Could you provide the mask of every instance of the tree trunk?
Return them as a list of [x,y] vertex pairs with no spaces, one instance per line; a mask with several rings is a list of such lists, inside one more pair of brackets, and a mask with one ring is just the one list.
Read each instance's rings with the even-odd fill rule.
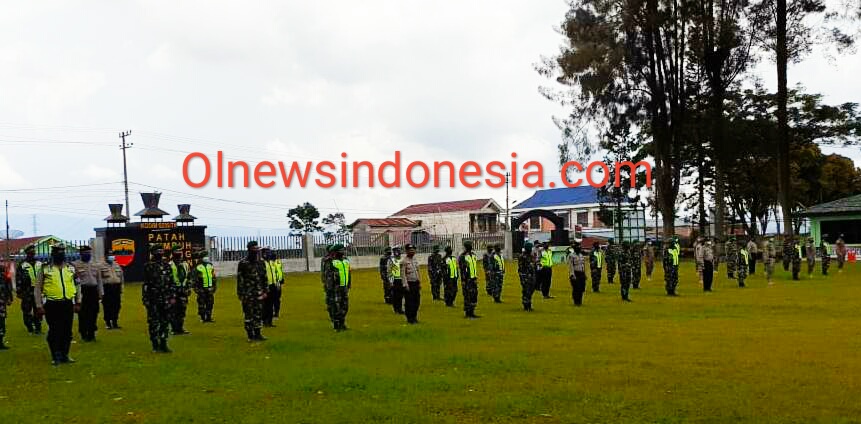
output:
[[707,222],[705,200],[704,166],[702,164],[704,160],[701,150],[698,156],[699,165],[698,174],[698,201],[699,227],[699,234],[703,236],[706,234],[706,228]]
[[788,62],[787,37],[787,5],[786,0],[777,0],[776,17],[776,52],[777,80],[778,84],[777,95],[778,143],[778,195],[783,217],[784,234],[788,236],[793,234],[792,205],[792,199],[790,193],[790,170],[789,157],[790,145],[787,110],[788,94],[787,72]]

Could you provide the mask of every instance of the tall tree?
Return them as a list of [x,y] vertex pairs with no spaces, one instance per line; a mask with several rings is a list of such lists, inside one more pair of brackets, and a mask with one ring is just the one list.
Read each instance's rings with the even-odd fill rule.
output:
[[349,233],[349,228],[346,224],[344,213],[338,212],[336,213],[331,213],[322,219],[322,224],[325,226],[324,231],[325,238],[329,241],[333,241],[337,237]]
[[[560,29],[567,42],[558,55],[544,60],[538,70],[544,75],[553,78],[564,87],[562,91],[551,89],[541,90],[545,96],[572,108],[572,112],[566,119],[558,121],[562,127],[566,146],[559,151],[581,156],[590,150],[581,135],[586,122],[597,127],[600,133],[611,125],[624,125],[641,130],[651,139],[647,151],[655,161],[654,182],[657,193],[657,205],[662,215],[665,237],[674,234],[674,221],[682,167],[680,151],[685,139],[688,105],[686,62],[688,55],[689,6],[685,1],[665,0],[630,0],[623,2],[608,0],[573,0]],[[567,147],[573,134],[578,144]]]
[[290,228],[298,232],[303,232],[308,233],[322,230],[322,228],[319,224],[320,213],[316,207],[310,203],[307,202],[289,210],[287,216],[290,220]]

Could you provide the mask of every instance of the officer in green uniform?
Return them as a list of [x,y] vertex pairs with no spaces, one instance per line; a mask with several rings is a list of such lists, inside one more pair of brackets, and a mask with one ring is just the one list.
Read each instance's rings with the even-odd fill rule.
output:
[[214,304],[214,296],[217,289],[217,279],[215,275],[214,268],[209,259],[206,251],[202,250],[196,254],[193,282],[194,289],[196,294],[198,309],[198,314],[202,323],[210,323],[214,322],[212,315]]
[[21,306],[24,324],[30,334],[41,334],[42,324],[42,319],[35,314],[36,304],[34,296],[34,287],[42,272],[43,264],[35,258],[35,245],[30,245],[25,248],[25,259],[17,265],[16,276],[16,287],[17,295],[21,302]]
[[464,250],[458,258],[459,270],[461,277],[464,305],[465,317],[471,319],[480,318],[475,314],[478,298],[478,260],[473,252],[473,243],[468,240],[463,242]]
[[802,247],[798,238],[793,238],[792,243],[792,256],[791,256],[793,280],[799,280],[799,275],[801,267],[801,261],[803,256]]
[[264,341],[267,339],[262,335],[263,313],[263,304],[268,294],[265,266],[260,257],[260,251],[258,241],[250,241],[247,245],[247,256],[240,261],[237,268],[237,294],[242,306],[244,318],[244,325],[249,341]]
[[607,251],[605,257],[607,272],[607,276],[608,284],[613,284],[615,278],[617,267],[617,262],[619,254],[617,246],[614,239],[610,238],[608,241]]
[[394,312],[398,314],[404,314],[404,304],[405,304],[403,283],[401,269],[401,248],[397,246],[393,248],[393,254],[388,263],[388,273],[390,282],[392,289],[392,307]]
[[447,307],[454,307],[454,303],[458,292],[458,283],[459,272],[458,259],[453,256],[453,251],[451,246],[446,246],[444,250],[445,254],[444,261],[446,272],[445,271],[444,292],[444,301]]
[[492,258],[494,262],[494,267],[493,284],[491,288],[491,295],[493,298],[495,303],[502,303],[501,296],[505,273],[505,262],[501,252],[501,245],[498,244],[494,246],[494,250]]
[[822,275],[827,276],[830,263],[831,255],[831,247],[827,240],[828,235],[823,233],[820,244],[821,263]]
[[741,289],[745,287],[745,281],[749,267],[750,255],[744,243],[740,241],[738,245],[737,255],[737,277],[738,285]]
[[173,294],[175,301],[171,306],[170,315],[170,324],[173,335],[186,335],[190,333],[184,329],[184,324],[187,311],[187,306],[191,291],[190,276],[190,266],[183,256],[182,246],[178,244],[173,244],[171,250],[171,258],[170,265],[174,292]]
[[621,248],[617,257],[617,263],[619,272],[620,284],[620,292],[622,300],[626,302],[631,302],[629,295],[632,277],[633,260],[632,257],[633,253],[631,252],[632,248],[630,241],[626,240],[621,243]]
[[427,270],[431,286],[432,300],[442,300],[441,291],[446,270],[445,264],[443,258],[440,254],[440,248],[437,244],[432,247],[432,253],[428,258],[428,263]]
[[735,273],[738,261],[738,252],[736,239],[734,235],[730,235],[725,245],[725,250],[727,265],[727,278],[731,280],[735,279]]
[[527,241],[524,245],[521,253],[518,258],[518,272],[522,290],[522,303],[524,311],[533,311],[532,304],[532,298],[535,290],[536,276],[536,265],[534,257],[531,252],[533,247],[531,243]]
[[667,247],[663,256],[663,263],[665,275],[665,289],[668,296],[677,296],[678,276],[680,249],[677,237],[675,236],[666,240]]
[[632,265],[631,272],[632,273],[631,278],[632,288],[639,291],[642,275],[642,266],[644,251],[644,247],[638,242],[633,242],[630,256]]
[[51,262],[43,267],[43,271],[34,288],[34,294],[37,315],[45,317],[48,327],[47,341],[52,355],[52,365],[75,362],[69,355],[72,338],[72,328],[74,316],[80,309],[81,294],[79,290],[74,268],[65,261],[65,245],[56,245],[51,247]]
[[600,285],[602,274],[602,270],[604,262],[604,257],[605,257],[603,248],[597,244],[593,244],[593,247],[589,257],[590,265],[590,270],[592,281],[592,289],[594,293],[600,293]]
[[482,258],[482,267],[484,272],[485,278],[485,286],[486,292],[488,296],[492,296],[492,291],[493,281],[495,274],[495,263],[493,259],[493,244],[487,244],[485,253]]
[[162,244],[151,244],[150,249],[150,261],[144,265],[144,279],[141,291],[143,304],[147,312],[148,332],[154,353],[170,353],[171,351],[167,345],[171,306],[177,302],[174,296],[175,290],[171,267],[164,256],[164,250]]
[[276,315],[276,303],[280,297],[284,276],[282,265],[275,255],[273,250],[268,246],[262,249],[262,257],[266,272],[266,282],[268,289],[268,293],[263,305],[263,325],[266,327],[275,327],[273,320]]
[[341,244],[337,244],[332,247],[332,257],[326,273],[327,289],[333,293],[331,318],[334,330],[339,331],[347,330],[345,321],[349,307],[349,292],[351,285],[351,273],[350,262],[344,257],[345,247]]

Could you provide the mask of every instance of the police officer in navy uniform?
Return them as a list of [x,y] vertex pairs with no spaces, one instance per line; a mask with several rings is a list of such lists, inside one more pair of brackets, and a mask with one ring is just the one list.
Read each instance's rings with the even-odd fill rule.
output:
[[51,247],[51,261],[43,267],[43,271],[34,288],[34,294],[37,316],[44,316],[48,326],[47,340],[51,353],[53,365],[76,362],[69,355],[72,338],[72,329],[74,318],[74,314],[80,310],[81,293],[78,289],[77,279],[74,268],[66,262],[64,245],[56,245]]

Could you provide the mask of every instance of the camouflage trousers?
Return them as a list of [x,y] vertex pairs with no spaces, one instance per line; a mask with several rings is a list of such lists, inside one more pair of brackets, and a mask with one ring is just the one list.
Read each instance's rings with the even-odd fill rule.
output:
[[647,260],[645,261],[646,269],[646,276],[650,279],[652,275],[654,270],[654,261],[652,260]]
[[639,289],[642,275],[642,269],[640,265],[636,263],[632,271],[631,279],[632,287],[635,289]]
[[430,277],[431,291],[433,300],[441,300],[441,291],[443,280],[442,276],[433,275]]
[[629,292],[631,284],[631,271],[621,268],[619,273],[620,281],[620,290],[621,298],[625,300],[629,300]]
[[147,317],[148,332],[151,342],[154,343],[167,340],[169,328],[169,309],[168,305],[157,304],[159,305],[146,305]]
[[7,307],[5,301],[0,301],[0,342],[3,342],[5,337],[6,331],[6,327]]
[[807,270],[809,275],[812,275],[814,271],[815,267],[815,258],[807,258],[806,260],[807,266]]
[[668,294],[675,294],[678,284],[678,266],[671,265],[665,268],[665,289]]
[[258,331],[262,328],[263,320],[263,301],[255,298],[242,301],[242,307],[244,319],[244,327],[247,333],[252,334],[256,331]]
[[733,279],[735,274],[736,266],[735,262],[734,262],[730,259],[727,263],[726,269],[727,271],[727,276],[729,279]]
[[601,273],[601,268],[593,268],[592,270],[591,268],[592,291],[596,293],[600,291]]
[[613,284],[615,278],[616,272],[616,262],[614,261],[609,261],[609,259],[606,263],[607,267],[607,276],[608,284]]
[[444,283],[443,292],[444,301],[447,306],[453,306],[458,292],[458,282],[457,277],[453,278],[446,278]]
[[837,260],[838,270],[842,270],[845,260],[845,256],[843,255],[837,255],[836,262]]
[[338,324],[343,325],[347,315],[349,307],[349,287],[338,286],[332,289],[333,297],[332,301],[333,305],[333,311],[330,315],[333,324],[338,329]]
[[486,286],[485,284],[486,293],[488,296],[492,296],[492,288],[494,277],[495,276],[491,273],[485,273],[485,278]]
[[171,328],[174,333],[184,331],[184,323],[187,312],[188,298],[187,296],[178,296],[175,303],[171,306],[169,311],[170,325]]
[[535,290],[535,279],[534,275],[524,274],[519,274],[522,291],[522,302],[524,310],[532,310],[532,298],[534,294]]
[[764,263],[766,274],[766,279],[770,281],[773,275],[774,271],[774,263],[773,261],[769,261]]
[[792,262],[792,270],[793,280],[797,280],[799,279],[799,275],[801,268],[801,262],[800,258],[798,259],[793,259]]
[[823,275],[828,275],[828,270],[830,263],[830,257],[826,256],[823,256],[821,260],[822,274]]
[[331,322],[334,323],[336,322],[336,307],[335,300],[336,298],[334,289],[329,287],[324,287],[325,302],[328,314]]
[[24,291],[26,294],[21,298],[20,303],[24,325],[27,328],[28,332],[41,332],[42,322],[42,317],[38,317],[35,313],[36,308],[35,299],[33,292],[25,289]]
[[464,309],[465,313],[470,314],[474,313],[475,309],[477,305],[478,297],[478,284],[477,279],[473,278],[462,282],[462,288],[464,301]]
[[740,266],[738,270],[737,275],[738,286],[741,287],[745,287],[745,280],[747,276],[747,268],[744,266]]
[[392,285],[388,278],[382,278],[382,285],[384,297],[384,302],[387,304],[392,304]]
[[196,291],[196,295],[198,310],[198,314],[202,320],[206,321],[211,319],[213,309],[214,305],[214,292],[211,291],[211,289],[201,289]]
[[782,260],[783,268],[785,271],[789,271],[790,267],[790,259],[785,255],[784,254],[784,259]]
[[701,281],[703,280],[704,264],[703,262],[696,261],[696,270],[699,280]]
[[496,273],[491,276],[489,295],[496,300],[500,300],[503,286],[504,277],[504,273]]

